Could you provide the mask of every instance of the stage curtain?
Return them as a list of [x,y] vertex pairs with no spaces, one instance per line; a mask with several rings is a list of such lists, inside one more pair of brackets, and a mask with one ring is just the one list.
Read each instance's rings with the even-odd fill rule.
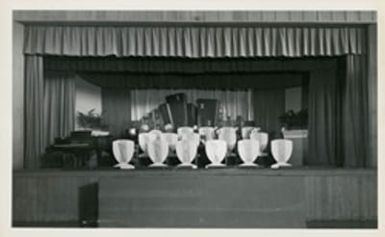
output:
[[72,73],[45,72],[44,89],[44,128],[45,132],[44,136],[45,140],[45,146],[53,144],[56,137],[61,137],[63,138],[70,135],[70,132],[74,130],[75,118],[75,91],[76,93],[75,84],[76,74]]
[[342,126],[343,142],[344,164],[348,167],[365,167],[369,165],[370,161],[368,149],[369,145],[369,121],[368,115],[369,111],[368,104],[368,93],[367,70],[367,62],[365,55],[357,56],[350,55],[346,57],[346,81],[343,89],[342,106],[343,115]]
[[124,89],[118,89],[102,88],[102,102],[103,114],[104,122],[108,125],[108,129],[112,135],[116,137],[120,137],[124,136],[124,132],[128,127],[131,120],[131,107],[130,90]]
[[24,167],[33,169],[40,167],[40,158],[47,146],[53,143],[55,137],[60,137],[67,136],[74,127],[74,115],[75,93],[74,74],[52,73],[44,73],[43,62],[43,57],[37,56],[27,56],[25,58],[25,104],[25,124],[26,128],[25,141],[25,146]]
[[220,106],[221,106],[224,117],[230,116],[233,120],[240,114],[244,119],[249,120],[253,119],[252,102],[251,98],[252,94],[250,90],[237,90],[233,91],[229,90],[199,90],[195,89],[177,90],[170,89],[148,90],[137,90],[131,90],[132,101],[131,108],[132,120],[138,120],[151,111],[156,108],[162,103],[166,103],[165,96],[177,93],[185,93],[187,96],[187,102],[196,104],[196,100],[200,98],[217,99],[221,102]]
[[337,73],[335,67],[328,70],[316,70],[311,72],[309,86],[309,103],[308,107],[309,119],[308,129],[309,143],[309,155],[305,159],[305,164],[310,165],[320,165],[324,166],[335,165],[342,165],[342,154],[337,151],[338,147],[340,130],[338,125],[339,115],[339,105],[338,98],[341,96],[338,87],[336,77]]
[[365,167],[369,165],[368,150],[368,85],[366,80],[367,72],[367,63],[365,55],[356,56],[350,55],[341,59],[338,63],[338,67],[333,69],[320,71],[313,71],[311,75],[309,90],[309,155],[306,160],[306,164],[311,165],[331,165],[349,167]]
[[[26,55],[26,74],[25,78],[26,96],[26,166],[33,167],[37,163],[37,157],[44,148],[44,133],[42,124],[44,120],[43,101],[44,88],[43,77],[43,61],[40,56],[75,56],[154,57],[203,58],[233,58],[284,57],[343,56],[347,57],[346,68],[346,80],[339,90],[331,84],[318,84],[314,82],[309,86],[322,91],[317,93],[309,91],[309,100],[319,107],[317,111],[309,111],[309,135],[310,149],[318,154],[309,162],[313,164],[343,164],[347,166],[365,166],[366,162],[368,132],[367,127],[367,74],[366,61],[360,56],[366,53],[365,26],[287,26],[283,27],[265,26],[250,27],[234,26],[214,26],[210,27],[196,26],[171,26],[167,27],[145,26],[138,27],[130,26],[90,26],[48,25],[26,25],[25,32],[24,54]],[[256,103],[254,110],[256,120],[261,118],[261,126],[267,130],[277,130],[277,125],[270,125],[259,116],[258,112],[273,116],[273,112],[281,107],[271,107],[271,101],[280,101],[280,96],[270,97],[260,95],[264,98],[270,98],[263,105]],[[329,97],[334,90],[341,94],[342,100],[340,105],[338,101],[330,101],[334,97]],[[342,142],[344,151],[339,152],[337,146],[331,142]],[[341,106],[343,113],[339,118],[337,106]],[[325,83],[330,80],[319,77],[320,83]],[[338,129],[342,129],[341,138],[336,135]],[[254,93],[254,101],[259,95]],[[337,119],[335,123],[331,121]]]
[[127,26],[67,26],[59,25],[53,26],[27,25],[25,33],[25,43],[24,54],[75,56],[109,56],[126,57],[130,56],[141,57],[179,57],[196,58],[241,57],[277,57],[330,56],[352,54],[362,54],[364,49],[361,43],[365,27],[354,26],[334,27],[314,27],[304,26],[298,27],[262,26],[256,27],[226,26],[214,26],[210,27],[196,26],[172,26],[168,27],[146,26],[141,27]]
[[255,126],[260,127],[262,131],[268,132],[270,137],[268,139],[281,138],[281,125],[279,121],[279,116],[283,114],[285,109],[285,91],[283,87],[279,89],[259,90],[253,90],[253,96],[254,116]]
[[45,132],[44,115],[44,84],[43,61],[43,57],[37,56],[27,56],[25,58],[25,144],[24,167],[33,169],[39,167],[40,163],[40,157],[44,151],[45,147],[44,130]]

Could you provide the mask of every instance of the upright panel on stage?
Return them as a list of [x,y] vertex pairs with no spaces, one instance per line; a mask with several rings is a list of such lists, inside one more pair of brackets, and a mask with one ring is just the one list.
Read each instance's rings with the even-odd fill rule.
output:
[[219,105],[219,101],[215,99],[197,99],[198,113],[198,122],[199,126],[214,126],[216,123],[218,119]]
[[177,94],[170,95],[165,97],[166,101],[169,105],[172,117],[173,122],[175,127],[186,126],[187,124],[187,98],[186,94],[182,93]]

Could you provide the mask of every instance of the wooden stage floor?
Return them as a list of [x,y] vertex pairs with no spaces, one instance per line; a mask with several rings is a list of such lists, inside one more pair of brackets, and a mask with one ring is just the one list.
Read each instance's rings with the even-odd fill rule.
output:
[[185,170],[178,169],[162,170],[132,170],[128,171],[111,169],[99,170],[54,170],[50,169],[30,171],[14,171],[13,176],[13,227],[88,227],[185,228],[356,228],[377,228],[377,171],[373,169],[348,169],[303,167],[273,170],[264,168],[252,169],[241,169],[237,168]]

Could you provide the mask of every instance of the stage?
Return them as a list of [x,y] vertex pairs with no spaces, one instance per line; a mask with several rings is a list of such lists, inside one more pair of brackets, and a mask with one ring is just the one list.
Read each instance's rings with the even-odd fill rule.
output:
[[373,169],[360,169],[316,168],[304,167],[274,170],[265,168],[253,169],[241,169],[237,168],[186,170],[177,169],[159,170],[138,170],[126,171],[109,169],[103,170],[57,170],[15,171],[13,177],[13,227],[89,227],[184,228],[196,227],[201,228],[307,228],[327,227],[346,228],[377,228],[377,171]]
[[[47,12],[17,10],[13,16],[14,33],[13,142],[12,226],[19,227],[195,228],[377,228],[377,16],[375,11],[302,11],[191,11],[120,11],[73,11]],[[294,167],[281,169],[261,168],[245,169],[237,168],[238,163],[226,158],[226,169],[205,169],[207,162],[200,162],[200,158],[207,156],[212,164],[219,153],[240,156],[244,161],[266,154],[280,163],[290,162]],[[190,164],[195,156],[199,169],[193,170],[171,168],[159,170],[145,168],[151,163],[142,164],[144,155],[157,165],[163,165],[167,151],[184,164]],[[130,161],[138,170],[121,170],[111,168],[117,163],[124,164]],[[221,140],[222,147],[212,145],[210,140]],[[184,134],[177,130],[187,126],[191,131]],[[210,127],[212,132],[202,133],[198,129]],[[114,152],[113,145],[118,140],[126,140],[117,146]],[[275,143],[282,138],[296,142]],[[241,132],[246,127],[254,128],[248,132]],[[269,167],[271,162],[263,162],[263,166]],[[178,163],[166,162],[170,167]]]

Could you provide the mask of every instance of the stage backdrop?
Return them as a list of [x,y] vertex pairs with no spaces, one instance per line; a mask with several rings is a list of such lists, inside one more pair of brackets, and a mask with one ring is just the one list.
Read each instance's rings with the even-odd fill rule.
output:
[[254,116],[253,117],[252,100],[252,91],[250,90],[243,91],[235,90],[236,91],[228,90],[209,90],[187,89],[182,90],[164,89],[142,90],[135,90],[131,90],[131,118],[134,120],[139,120],[149,112],[159,106],[160,103],[165,103],[165,96],[177,93],[185,93],[187,96],[187,102],[196,104],[196,100],[200,98],[211,99],[217,99],[221,103],[220,105],[224,118],[230,117],[235,120],[237,115],[241,115],[246,120],[253,120]]

